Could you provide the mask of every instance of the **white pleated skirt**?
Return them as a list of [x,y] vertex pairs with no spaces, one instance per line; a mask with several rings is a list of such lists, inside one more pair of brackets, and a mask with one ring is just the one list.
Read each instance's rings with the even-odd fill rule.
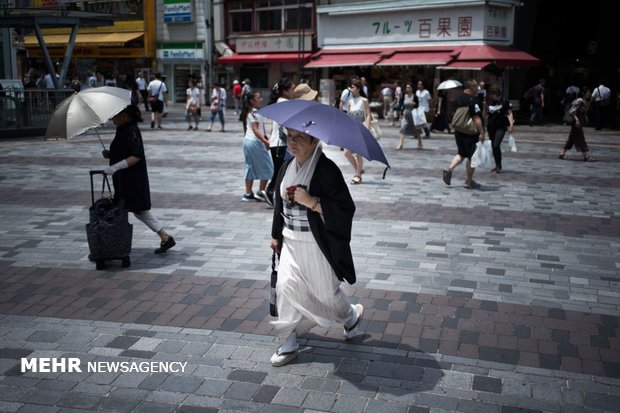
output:
[[317,325],[328,328],[335,322],[343,323],[351,317],[352,308],[346,296],[340,288],[341,282],[338,278],[316,242],[311,232],[292,231],[286,227],[283,232],[284,237],[278,270],[277,293],[277,306],[279,317],[277,321],[272,321],[275,327],[277,335],[280,339],[285,339],[294,332],[297,336],[302,336],[313,327]]

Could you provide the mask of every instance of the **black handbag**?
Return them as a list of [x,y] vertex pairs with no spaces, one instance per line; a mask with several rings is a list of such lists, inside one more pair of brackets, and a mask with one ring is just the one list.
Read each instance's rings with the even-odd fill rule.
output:
[[279,262],[279,255],[274,251],[272,255],[272,269],[270,283],[269,309],[269,314],[274,317],[278,316],[276,300],[277,271],[276,266],[276,256]]

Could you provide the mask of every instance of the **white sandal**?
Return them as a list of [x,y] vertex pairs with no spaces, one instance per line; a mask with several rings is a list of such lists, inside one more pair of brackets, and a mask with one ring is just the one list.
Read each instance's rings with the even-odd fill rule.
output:
[[357,317],[355,323],[348,328],[345,324],[343,335],[346,340],[353,338],[358,333],[357,329],[362,318],[364,313],[364,307],[360,304],[355,304],[354,306]]
[[278,367],[286,365],[292,361],[297,358],[299,352],[298,348],[294,350],[285,352],[281,352],[281,348],[278,349],[272,356],[270,360],[273,367]]

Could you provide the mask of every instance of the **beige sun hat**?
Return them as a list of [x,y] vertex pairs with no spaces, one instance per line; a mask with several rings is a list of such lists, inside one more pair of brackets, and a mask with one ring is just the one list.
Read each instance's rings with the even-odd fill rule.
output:
[[300,84],[295,87],[294,92],[294,99],[299,100],[307,100],[311,101],[315,100],[319,92],[313,89],[307,84]]

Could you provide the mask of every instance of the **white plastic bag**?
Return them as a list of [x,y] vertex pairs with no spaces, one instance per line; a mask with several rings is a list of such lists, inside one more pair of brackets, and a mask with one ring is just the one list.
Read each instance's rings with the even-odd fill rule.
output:
[[512,134],[510,134],[509,137],[509,143],[510,151],[513,152],[517,152],[517,148],[515,140]]
[[471,168],[493,168],[492,150],[491,141],[487,139],[483,143],[479,142],[476,145],[476,149],[471,159]]
[[414,123],[414,127],[415,126],[418,128],[427,127],[425,113],[423,109],[424,108],[419,107],[412,110],[412,114]]

